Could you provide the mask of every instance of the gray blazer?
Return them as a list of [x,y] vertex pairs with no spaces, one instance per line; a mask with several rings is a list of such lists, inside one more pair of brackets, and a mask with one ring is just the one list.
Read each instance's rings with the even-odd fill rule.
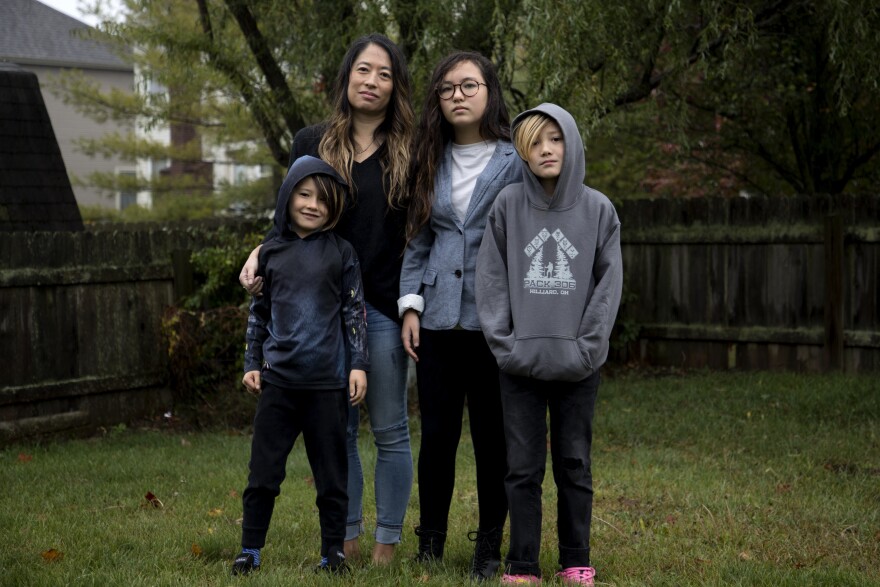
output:
[[435,195],[430,221],[408,244],[404,254],[400,283],[399,312],[401,316],[407,309],[414,308],[421,313],[421,327],[433,330],[448,330],[459,326],[467,330],[479,330],[475,297],[475,271],[477,255],[485,229],[489,212],[498,193],[508,185],[522,181],[522,162],[511,143],[499,140],[495,151],[476,183],[466,216],[463,223],[454,210],[451,197],[452,144],[446,146],[443,159],[435,177]]

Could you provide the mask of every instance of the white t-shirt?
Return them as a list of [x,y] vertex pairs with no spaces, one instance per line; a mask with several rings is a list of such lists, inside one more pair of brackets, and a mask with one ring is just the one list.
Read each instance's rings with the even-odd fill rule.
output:
[[478,177],[485,168],[495,151],[497,141],[484,141],[466,145],[452,144],[452,171],[451,175],[452,189],[451,194],[453,207],[460,220],[464,221]]

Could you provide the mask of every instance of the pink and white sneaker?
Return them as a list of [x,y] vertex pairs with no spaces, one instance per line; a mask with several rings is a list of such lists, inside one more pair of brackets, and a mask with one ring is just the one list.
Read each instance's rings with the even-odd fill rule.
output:
[[593,567],[568,567],[557,573],[556,576],[562,579],[563,584],[570,585],[584,585],[593,586],[596,572]]
[[539,585],[542,581],[540,577],[533,575],[521,574],[515,575],[504,573],[501,579],[501,583],[506,584],[530,584]]

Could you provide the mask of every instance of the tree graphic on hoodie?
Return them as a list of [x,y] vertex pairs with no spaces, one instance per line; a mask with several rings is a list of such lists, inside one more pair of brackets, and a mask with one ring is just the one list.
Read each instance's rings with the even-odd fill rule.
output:
[[560,246],[556,246],[556,255],[555,272],[554,277],[564,280],[569,280],[573,276],[570,268],[567,255]]
[[544,275],[543,252],[543,248],[539,248],[533,256],[527,276],[530,279],[541,279]]

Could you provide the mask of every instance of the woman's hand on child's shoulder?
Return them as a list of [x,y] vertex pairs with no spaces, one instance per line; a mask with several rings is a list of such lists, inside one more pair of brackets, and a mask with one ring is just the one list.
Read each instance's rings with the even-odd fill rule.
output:
[[358,369],[352,369],[349,378],[349,393],[351,405],[358,405],[363,401],[366,395],[367,387],[367,377],[365,371]]
[[252,295],[260,295],[263,284],[262,278],[256,275],[258,269],[259,259],[259,252],[262,246],[260,245],[252,251],[241,270],[239,277],[240,284]]
[[259,369],[245,373],[242,382],[250,393],[258,396],[261,392],[261,378]]

